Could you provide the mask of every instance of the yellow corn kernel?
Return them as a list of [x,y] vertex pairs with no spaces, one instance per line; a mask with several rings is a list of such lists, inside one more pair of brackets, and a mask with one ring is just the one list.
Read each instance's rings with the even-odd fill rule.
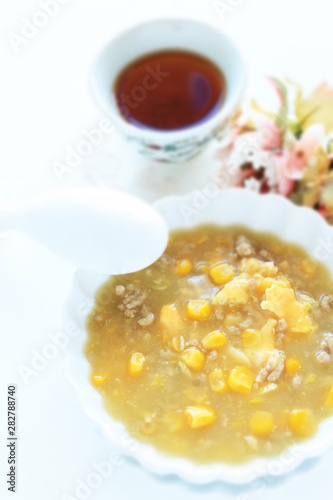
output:
[[168,305],[164,305],[161,310],[160,317],[160,322],[161,326],[169,332],[173,334],[177,333],[181,331],[183,327],[183,322],[180,314],[175,304],[170,304]]
[[314,434],[317,427],[314,416],[311,410],[307,409],[295,409],[290,413],[289,418],[290,425],[293,431],[298,435],[302,437],[308,437]]
[[231,389],[237,392],[244,393],[248,393],[251,391],[255,378],[254,374],[249,368],[242,366],[238,366],[230,371],[228,379],[228,384]]
[[199,405],[201,406],[195,406],[187,407],[184,413],[186,419],[188,423],[191,428],[199,428],[205,426],[210,425],[216,420],[216,415],[213,409],[207,406]]
[[270,412],[266,411],[256,411],[251,417],[249,423],[250,428],[253,433],[259,436],[265,436],[269,435],[272,431],[274,427],[274,421],[273,416]]
[[105,383],[106,379],[106,377],[97,375],[96,374],[93,378],[93,381],[94,385],[99,386],[103,385]]
[[189,259],[185,258],[177,263],[175,270],[175,273],[180,276],[184,276],[190,273],[193,267],[193,265],[191,261]]
[[252,329],[248,329],[243,332],[242,336],[242,340],[244,347],[249,348],[255,347],[259,345],[261,341],[261,337],[260,332],[256,331]]
[[132,377],[140,376],[143,370],[145,362],[145,358],[143,354],[139,352],[136,352],[131,355],[129,366],[129,372]]
[[332,386],[329,392],[325,402],[325,408],[333,408],[333,386]]
[[211,332],[204,337],[202,341],[202,343],[205,349],[209,350],[210,349],[215,349],[223,347],[226,343],[226,337],[224,333],[220,330],[216,330],[216,331]]
[[213,391],[215,392],[222,393],[226,391],[227,389],[227,379],[226,375],[223,371],[219,369],[215,369],[214,371],[210,372],[208,377],[210,386]]
[[235,270],[233,266],[226,263],[223,263],[212,266],[210,269],[209,274],[214,283],[218,285],[222,285],[228,283],[229,281],[235,277]]
[[299,360],[295,358],[290,358],[286,360],[286,365],[285,363],[286,368],[286,372],[290,374],[293,374],[300,370],[301,366],[301,364]]
[[209,304],[206,301],[202,300],[193,300],[188,302],[187,306],[187,310],[188,316],[192,319],[197,320],[201,320],[205,319],[209,317],[211,312]]
[[205,356],[198,349],[194,348],[189,348],[184,350],[182,357],[183,361],[185,362],[187,366],[195,370],[199,370],[204,366],[205,360]]
[[315,379],[316,379],[316,375],[313,373],[309,375],[306,380],[305,383],[308,384],[314,383]]

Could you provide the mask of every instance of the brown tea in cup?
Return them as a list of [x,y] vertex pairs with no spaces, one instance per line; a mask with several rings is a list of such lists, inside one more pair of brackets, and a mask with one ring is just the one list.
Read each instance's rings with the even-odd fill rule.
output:
[[171,49],[152,53],[141,57],[133,61],[122,70],[116,80],[113,91],[116,97],[118,106],[122,115],[128,122],[141,128],[169,131],[183,129],[200,123],[208,119],[222,107],[226,93],[226,81],[222,72],[212,61],[198,54],[187,51]]

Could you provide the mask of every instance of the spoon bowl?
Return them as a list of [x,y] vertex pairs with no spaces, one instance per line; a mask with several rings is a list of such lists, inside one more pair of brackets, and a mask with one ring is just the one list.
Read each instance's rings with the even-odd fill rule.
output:
[[124,192],[102,187],[79,187],[60,190],[46,194],[23,205],[3,208],[0,212],[0,227],[6,230],[15,229],[22,231],[31,236],[58,255],[79,268],[97,273],[110,274],[126,274],[143,269],[158,259],[166,247],[168,238],[168,230],[163,218],[155,209],[145,202]]

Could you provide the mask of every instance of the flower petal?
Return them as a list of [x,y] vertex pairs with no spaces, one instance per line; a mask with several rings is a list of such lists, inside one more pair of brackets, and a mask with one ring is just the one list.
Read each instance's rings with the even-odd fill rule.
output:
[[280,149],[282,146],[282,136],[280,131],[274,121],[269,118],[258,113],[254,112],[252,116],[252,120],[255,126],[258,130],[258,134],[260,138],[260,144],[261,148],[265,150]]
[[278,192],[283,195],[287,197],[289,196],[293,189],[295,184],[294,180],[286,175],[286,168],[289,157],[287,153],[282,153],[274,156],[274,160],[276,173],[277,183]]

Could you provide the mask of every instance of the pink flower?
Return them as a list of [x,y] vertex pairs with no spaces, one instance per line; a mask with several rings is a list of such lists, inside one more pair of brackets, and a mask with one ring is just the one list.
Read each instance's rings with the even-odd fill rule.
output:
[[261,149],[268,151],[271,150],[281,149],[283,142],[283,138],[280,130],[273,120],[259,113],[254,112],[252,116],[252,120],[257,130],[260,135],[260,143]]
[[290,151],[287,152],[288,156],[284,171],[286,176],[290,179],[298,180],[302,179],[307,168],[315,161],[317,152],[325,137],[324,128],[321,124],[310,126],[304,133],[300,139],[295,141]]
[[287,167],[289,159],[289,153],[282,152],[274,155],[273,160],[274,160],[275,180],[278,193],[288,197],[291,193],[295,185],[295,181],[288,176],[287,173],[288,168]]

